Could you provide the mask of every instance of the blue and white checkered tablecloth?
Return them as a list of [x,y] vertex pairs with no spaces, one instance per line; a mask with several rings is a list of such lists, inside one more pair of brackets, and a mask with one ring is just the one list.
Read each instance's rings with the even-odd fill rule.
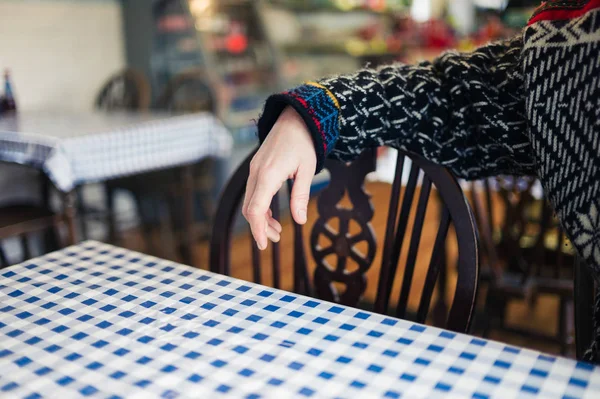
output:
[[106,114],[102,113],[80,114],[46,113],[21,113],[14,117],[0,117],[0,161],[18,163],[43,169],[59,189],[66,192],[71,190],[78,184],[103,181],[113,178],[196,162],[206,157],[226,157],[230,155],[233,143],[231,135],[221,122],[211,114],[206,113],[178,116],[167,116],[163,114]]
[[308,397],[319,398],[564,398],[600,398],[600,369],[588,364],[349,308],[222,276],[100,243],[90,241],[0,271],[0,397],[31,398],[101,397],[106,398],[216,398],[220,397],[259,398]]

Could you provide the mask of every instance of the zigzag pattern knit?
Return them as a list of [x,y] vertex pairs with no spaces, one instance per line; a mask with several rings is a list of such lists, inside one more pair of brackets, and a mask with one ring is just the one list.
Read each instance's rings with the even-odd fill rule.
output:
[[[451,169],[458,177],[475,179],[502,174],[538,176],[570,239],[600,283],[600,0],[574,2],[549,1],[538,10],[523,35],[508,41],[490,44],[468,54],[447,52],[433,62],[426,62],[413,66],[398,64],[376,70],[364,69],[352,75],[327,78],[269,98],[259,125],[260,138],[264,138],[285,106],[289,104],[301,113],[315,140],[319,169],[327,155],[345,161],[351,161],[367,147],[390,146],[412,152]],[[595,350],[588,353],[588,359],[600,362],[600,320],[597,321]],[[595,312],[600,318],[600,308]]]

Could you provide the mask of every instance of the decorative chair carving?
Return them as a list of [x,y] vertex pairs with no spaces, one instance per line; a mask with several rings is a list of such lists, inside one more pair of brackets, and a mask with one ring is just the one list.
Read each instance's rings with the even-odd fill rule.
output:
[[[444,327],[457,331],[467,331],[471,321],[478,278],[478,258],[474,220],[467,202],[458,183],[448,170],[419,158],[400,152],[398,157],[383,243],[383,257],[379,275],[377,296],[372,310],[388,314],[394,280],[399,270],[403,273],[402,285],[394,314],[405,318],[408,313],[408,299],[415,271],[417,254],[430,254],[425,280],[414,320],[422,323],[426,321],[435,287],[443,262],[444,247],[451,222],[454,226],[458,245],[458,266],[455,295],[448,316],[443,322]],[[371,223],[375,210],[363,186],[366,175],[375,170],[376,153],[370,149],[350,164],[327,159],[325,166],[331,177],[329,185],[319,195],[317,202],[318,217],[310,233],[310,251],[316,264],[312,284],[309,279],[302,226],[293,223],[294,238],[293,251],[293,288],[296,293],[311,295],[350,306],[358,306],[368,283],[366,275],[373,264],[377,244]],[[231,249],[233,228],[243,197],[252,153],[236,171],[223,191],[215,218],[210,251],[211,271],[227,275],[231,274]],[[419,248],[428,200],[433,186],[442,203],[435,243],[431,248]],[[251,264],[253,281],[263,283],[262,276],[261,257],[254,241],[250,240],[252,259]],[[272,247],[273,287],[281,287],[280,244],[276,243]],[[275,218],[280,219],[279,196],[270,204]],[[403,188],[402,181],[403,169],[408,168],[408,160],[412,160],[407,185]],[[409,244],[406,259],[400,269],[400,254],[405,241]],[[339,203],[347,195],[352,207],[343,206]],[[358,232],[353,234],[349,225],[358,225]],[[416,213],[411,212],[417,191]],[[410,217],[413,230],[408,230]],[[288,193],[293,183],[288,181]]]

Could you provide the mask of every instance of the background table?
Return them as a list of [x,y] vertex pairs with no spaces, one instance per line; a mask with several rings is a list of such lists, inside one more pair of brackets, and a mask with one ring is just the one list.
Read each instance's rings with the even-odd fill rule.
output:
[[[221,122],[210,113],[201,113],[178,116],[163,114],[104,113],[68,114],[57,112],[30,112],[0,118],[0,161],[22,164],[43,170],[58,189],[63,192],[64,213],[67,219],[71,244],[76,242],[74,197],[71,190],[82,184],[100,182],[124,176],[139,174],[156,170],[194,164],[208,157],[228,157],[231,153],[233,142],[231,135]],[[193,221],[192,176],[191,168],[182,168],[185,204],[185,220]],[[186,227],[189,246],[193,239],[191,221]]]
[[170,116],[163,114],[91,113],[87,114],[39,113],[22,113],[12,117],[0,117],[0,161],[19,163],[43,169],[60,190],[67,192],[79,184],[103,181],[118,177],[197,162],[207,156],[226,157],[231,153],[233,141],[228,131],[219,120],[209,113],[202,113],[180,116]]
[[35,398],[43,396],[61,398],[88,396],[117,398],[182,397],[286,397],[489,398],[600,398],[600,368],[587,364],[341,306],[229,278],[100,243],[89,241],[4,270],[0,274],[0,396]]

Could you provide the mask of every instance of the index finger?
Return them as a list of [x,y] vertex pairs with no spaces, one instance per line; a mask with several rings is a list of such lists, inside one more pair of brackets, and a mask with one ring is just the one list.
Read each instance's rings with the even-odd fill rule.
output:
[[267,248],[267,235],[266,230],[268,226],[268,214],[272,198],[281,186],[282,182],[269,178],[264,174],[257,179],[254,190],[250,195],[246,215],[254,237],[260,250]]

